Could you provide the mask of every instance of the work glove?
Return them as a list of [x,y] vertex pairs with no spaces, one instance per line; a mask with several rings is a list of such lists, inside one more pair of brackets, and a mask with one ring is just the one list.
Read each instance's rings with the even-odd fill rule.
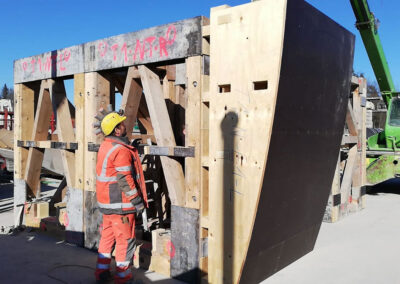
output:
[[144,209],[144,204],[141,197],[139,196],[131,200],[131,202],[135,208],[136,210],[137,215],[141,214],[145,208]]

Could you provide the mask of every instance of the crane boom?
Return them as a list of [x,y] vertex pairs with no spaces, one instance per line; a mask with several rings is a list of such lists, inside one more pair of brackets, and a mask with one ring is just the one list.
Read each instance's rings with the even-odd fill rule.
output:
[[378,32],[378,28],[379,22],[370,10],[367,0],[350,0],[356,19],[356,26],[360,33],[370,61],[376,77],[382,96],[387,106],[389,106],[391,100],[396,92],[389,68],[382,46]]

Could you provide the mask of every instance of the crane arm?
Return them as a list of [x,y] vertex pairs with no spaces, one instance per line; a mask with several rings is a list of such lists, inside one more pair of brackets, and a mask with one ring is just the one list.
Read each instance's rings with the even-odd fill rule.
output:
[[392,78],[384,52],[381,43],[378,31],[379,20],[376,19],[374,15],[370,10],[367,0],[350,0],[354,13],[357,19],[356,26],[360,33],[365,47],[376,77],[382,96],[387,106],[389,106],[391,100],[396,92]]

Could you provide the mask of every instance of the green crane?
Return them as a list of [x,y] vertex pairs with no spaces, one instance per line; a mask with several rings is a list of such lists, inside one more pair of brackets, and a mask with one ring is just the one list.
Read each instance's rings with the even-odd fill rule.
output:
[[369,137],[367,142],[369,151],[382,152],[383,154],[370,165],[367,170],[367,177],[370,183],[376,183],[400,175],[400,169],[397,169],[398,160],[394,155],[400,146],[400,93],[396,92],[392,78],[382,46],[378,32],[379,22],[370,10],[367,0],[350,0],[356,19],[356,26],[360,33],[370,61],[380,89],[382,97],[387,107],[387,116],[384,131]]

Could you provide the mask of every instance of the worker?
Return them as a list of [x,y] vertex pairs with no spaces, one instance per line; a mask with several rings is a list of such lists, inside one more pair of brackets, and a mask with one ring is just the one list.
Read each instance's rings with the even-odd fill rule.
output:
[[122,113],[112,112],[105,115],[101,122],[101,130],[104,134],[105,138],[100,147],[98,152],[96,170],[97,176],[96,187],[97,199],[99,208],[103,215],[103,221],[98,251],[97,267],[95,273],[96,279],[98,283],[105,283],[111,279],[110,265],[111,261],[111,254],[115,244],[116,273],[114,277],[115,283],[132,283],[133,279],[131,268],[135,247],[135,214],[138,215],[147,207],[147,197],[142,167],[138,154],[137,149],[130,145],[124,122],[126,118]]

